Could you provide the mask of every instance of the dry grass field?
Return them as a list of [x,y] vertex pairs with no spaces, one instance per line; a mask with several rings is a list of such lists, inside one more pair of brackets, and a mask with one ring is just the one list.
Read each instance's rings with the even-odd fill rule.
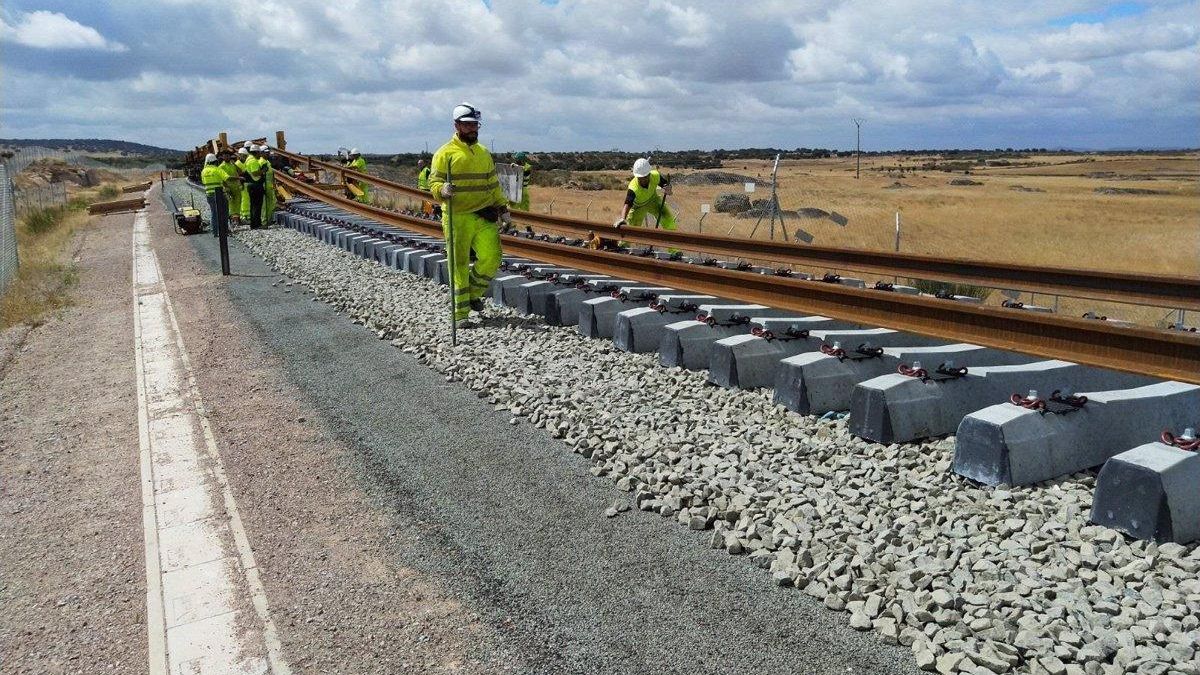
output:
[[[935,158],[864,157],[861,179],[854,179],[854,158],[785,161],[780,165],[778,193],[782,210],[817,209],[846,217],[843,225],[829,218],[788,218],[783,226],[792,237],[797,227],[811,235],[813,245],[894,251],[896,214],[901,215],[901,252],[1067,268],[1087,268],[1200,277],[1200,152],[1169,156],[1109,155],[1047,155],[1012,161],[1017,165],[971,168],[970,173],[920,169]],[[623,196],[622,190],[591,191],[533,186],[532,210],[611,223],[618,215]],[[681,230],[696,231],[700,228],[700,206],[723,193],[744,193],[743,185],[678,186],[669,200],[677,209]],[[1075,313],[1091,310],[1142,323],[1163,323],[1167,309],[1116,307],[1088,301],[1063,300],[1059,311]],[[713,211],[703,220],[703,231],[764,239],[770,235],[765,218],[755,231],[756,218],[744,219]],[[731,161],[722,170],[757,180],[753,200],[770,198],[770,161]],[[1052,305],[1055,299],[1022,297],[1024,302]],[[970,179],[981,185],[950,185],[956,179]],[[1150,190],[1156,194],[1120,193],[1129,190]],[[999,302],[1003,298],[993,293],[988,302]],[[1115,195],[1096,191],[1116,188]],[[784,237],[776,224],[776,238]]]

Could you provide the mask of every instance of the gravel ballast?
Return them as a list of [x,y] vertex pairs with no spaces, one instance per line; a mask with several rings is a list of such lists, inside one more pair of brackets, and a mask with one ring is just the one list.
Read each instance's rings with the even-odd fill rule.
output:
[[240,233],[238,239],[279,271],[308,287],[315,295],[452,380],[465,383],[498,409],[543,429],[589,460],[591,474],[609,477],[626,495],[604,515],[621,518],[623,505],[676,519],[683,527],[710,532],[711,547],[746,556],[776,583],[811,596],[844,615],[853,629],[874,631],[886,642],[910,646],[919,667],[940,672],[1200,673],[1200,547],[1127,541],[1116,532],[1087,524],[1095,477],[1085,473],[1048,484],[999,490],[981,488],[949,472],[954,440],[883,446],[851,438],[843,420],[825,422],[795,415],[771,403],[770,392],[732,391],[705,386],[703,373],[657,367],[655,357],[618,352],[609,342],[583,339],[572,328],[554,328],[491,306],[482,327],[460,332],[458,348],[449,348],[445,289],[426,280],[386,269],[286,229]]

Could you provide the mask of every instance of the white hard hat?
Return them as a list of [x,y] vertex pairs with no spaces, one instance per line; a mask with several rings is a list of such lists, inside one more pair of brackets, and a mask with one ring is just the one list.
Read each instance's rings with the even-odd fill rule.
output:
[[353,148],[349,151],[351,155],[355,155],[360,154],[360,152],[358,148]]
[[250,148],[251,153],[252,152],[260,152],[263,150],[263,146],[255,144],[252,144]]
[[643,177],[647,176],[651,173],[652,167],[649,160],[646,158],[638,158],[633,165],[632,172],[635,177]]
[[248,154],[249,151],[247,146],[242,146],[237,152],[237,154],[241,155]]
[[452,115],[453,121],[458,122],[470,122],[481,123],[482,115],[480,111],[468,102],[464,102],[454,107]]
[[217,163],[217,156],[212,153],[207,153],[204,160],[206,164]]

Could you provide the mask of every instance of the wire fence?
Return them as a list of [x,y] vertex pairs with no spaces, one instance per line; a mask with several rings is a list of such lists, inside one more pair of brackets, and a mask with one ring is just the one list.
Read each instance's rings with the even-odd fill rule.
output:
[[0,293],[4,292],[17,271],[19,263],[15,227],[17,218],[14,191],[8,168],[5,164],[0,164]]
[[68,199],[67,186],[66,182],[56,182],[45,186],[14,191],[15,211],[18,218],[23,217],[34,211],[66,205]]

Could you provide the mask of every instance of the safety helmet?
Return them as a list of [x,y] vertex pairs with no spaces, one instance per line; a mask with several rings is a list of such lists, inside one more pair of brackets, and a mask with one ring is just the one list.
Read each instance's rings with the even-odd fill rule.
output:
[[453,121],[458,122],[473,122],[481,125],[482,113],[469,103],[464,102],[454,107],[452,115]]
[[251,146],[251,152],[261,152],[264,150],[265,146],[256,144]]
[[247,146],[242,146],[244,147],[239,148],[237,152],[238,155],[247,155],[249,152]]
[[652,167],[649,160],[646,158],[638,158],[635,162],[632,169],[633,176],[638,177],[643,177],[647,176],[651,173]]
[[204,160],[206,164],[212,164],[217,162],[217,155],[213,153],[207,153]]
[[360,153],[358,148],[354,148],[350,150],[350,154],[353,155],[359,155]]
[[527,154],[523,151],[519,151],[514,154],[514,160],[518,162],[524,162],[527,158]]

